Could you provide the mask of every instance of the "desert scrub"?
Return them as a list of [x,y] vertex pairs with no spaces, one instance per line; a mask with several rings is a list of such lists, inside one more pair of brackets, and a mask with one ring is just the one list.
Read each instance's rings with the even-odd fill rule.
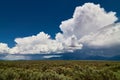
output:
[[120,62],[115,62],[103,61],[99,62],[101,61],[0,61],[0,80],[120,80]]

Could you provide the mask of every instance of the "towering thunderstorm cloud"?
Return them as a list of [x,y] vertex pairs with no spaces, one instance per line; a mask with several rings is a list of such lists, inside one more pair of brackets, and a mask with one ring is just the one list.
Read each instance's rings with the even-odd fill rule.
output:
[[86,46],[94,48],[103,48],[110,47],[118,45],[120,45],[120,35],[119,37],[120,31],[120,23],[114,23],[119,19],[115,16],[116,14],[117,13],[110,11],[111,12],[106,12],[103,7],[102,9],[99,4],[87,3],[86,3],[82,6],[77,6],[74,12],[73,17],[67,20],[63,21],[62,22],[60,26],[62,33],[57,33],[55,39],[51,39],[49,35],[43,32],[40,32],[39,34],[27,37],[21,38],[16,38],[15,40],[16,44],[13,48],[9,48],[7,44],[3,43],[0,43],[0,53],[19,54],[24,54],[49,53],[55,52],[58,53],[66,51],[73,51],[77,49],[82,49],[83,46]]

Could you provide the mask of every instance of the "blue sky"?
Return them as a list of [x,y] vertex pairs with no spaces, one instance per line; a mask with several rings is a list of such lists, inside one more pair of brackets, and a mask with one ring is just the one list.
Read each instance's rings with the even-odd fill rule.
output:
[[80,6],[87,2],[99,3],[102,7],[104,7],[106,11],[113,11],[117,12],[117,15],[119,18],[120,14],[120,7],[119,5],[120,1],[118,0],[112,1],[114,0],[53,0],[55,1],[47,0],[4,0],[0,1],[0,42],[2,42],[6,43],[11,47],[13,47],[15,44],[14,39],[17,37],[23,37],[32,35],[37,34],[42,31],[49,34],[54,38],[56,33],[59,32],[60,32],[59,26],[61,23],[61,21],[71,18],[73,14],[74,10],[76,6]]
[[28,60],[34,59],[32,60],[43,59],[85,59],[83,60],[90,59],[94,60],[99,59],[115,60],[119,59],[120,60],[120,27],[120,4],[119,6],[120,1],[118,0],[113,1],[111,0],[53,0],[55,1],[47,0],[2,0],[4,1],[0,1],[0,60],[19,60],[23,59]]

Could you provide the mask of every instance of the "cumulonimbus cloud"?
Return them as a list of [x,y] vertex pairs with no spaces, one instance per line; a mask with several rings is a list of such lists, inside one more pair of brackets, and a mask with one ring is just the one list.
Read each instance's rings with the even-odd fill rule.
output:
[[[120,31],[120,27],[119,29],[120,24],[108,26],[109,25],[111,24],[115,24],[115,22],[119,19],[116,17],[116,13],[111,11],[110,12],[106,12],[103,7],[102,9],[99,4],[90,3],[86,3],[82,6],[77,6],[74,12],[73,17],[67,20],[63,21],[62,22],[60,26],[62,33],[57,33],[55,39],[51,39],[49,35],[43,32],[40,32],[39,34],[27,37],[20,38],[16,38],[15,40],[16,44],[13,48],[9,48],[6,43],[0,43],[0,53],[20,54],[34,54],[43,53],[60,52],[69,51],[73,51],[77,49],[82,49],[83,46],[96,47],[100,48],[102,47],[106,47],[118,44],[120,44],[120,39],[119,35]],[[109,27],[105,28],[103,27],[107,26]]]
[[[100,48],[101,47],[106,47],[111,46],[115,44],[120,44],[119,40],[117,33],[118,35],[120,31],[116,26],[117,31],[111,31],[114,29],[115,25],[111,25],[111,27],[108,26],[108,25],[112,24],[116,24],[114,23],[119,19],[114,15],[117,13],[110,11],[111,12],[106,12],[103,7],[102,9],[99,4],[96,5],[92,3],[86,3],[82,6],[76,7],[75,11],[72,18],[62,22],[60,26],[60,30],[61,29],[63,33],[58,33],[56,36],[56,40],[64,43],[67,45],[69,43],[66,43],[67,39],[71,38],[73,36],[75,37],[73,38],[75,42],[73,43],[83,44],[83,46],[87,46],[95,48],[96,47]],[[105,26],[107,26],[109,27],[109,29],[104,29]],[[103,29],[101,32],[100,29]],[[111,33],[110,35],[109,33],[110,31]],[[109,38],[107,35],[109,34]],[[99,34],[99,35],[96,34],[100,33]],[[119,23],[118,26],[120,25]],[[90,35],[93,34],[95,35]],[[98,36],[95,36],[96,35]]]
[[64,37],[68,37],[72,35],[75,35],[77,39],[79,39],[84,36],[92,32],[95,32],[101,28],[103,28],[103,27],[114,23],[117,19],[118,18],[114,15],[117,13],[110,11],[112,12],[106,12],[103,7],[102,9],[99,4],[97,5],[96,5],[92,3],[86,3],[82,6],[76,7],[75,12],[74,10],[73,18],[67,20],[62,22],[61,26],[60,24],[60,29],[62,30]]

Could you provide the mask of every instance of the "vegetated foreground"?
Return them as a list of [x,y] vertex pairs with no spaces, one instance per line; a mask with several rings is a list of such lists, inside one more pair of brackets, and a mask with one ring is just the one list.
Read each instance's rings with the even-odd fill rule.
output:
[[120,80],[120,62],[110,61],[74,61],[68,60],[70,61],[0,61],[0,80]]

